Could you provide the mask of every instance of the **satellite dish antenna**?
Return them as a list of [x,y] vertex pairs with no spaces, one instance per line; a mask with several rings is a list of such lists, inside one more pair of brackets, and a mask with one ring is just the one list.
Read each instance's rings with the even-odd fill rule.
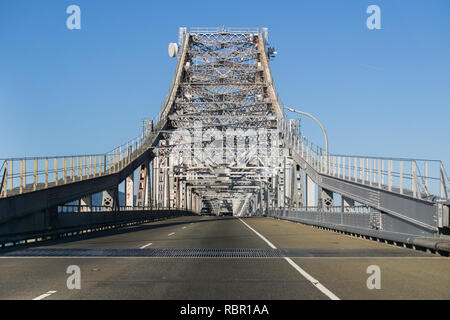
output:
[[178,45],[175,43],[169,43],[168,52],[169,56],[173,58],[176,56],[177,56],[178,52]]

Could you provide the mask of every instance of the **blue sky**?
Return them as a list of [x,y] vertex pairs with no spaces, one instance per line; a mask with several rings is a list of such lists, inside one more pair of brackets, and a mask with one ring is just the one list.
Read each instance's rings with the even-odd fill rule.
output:
[[[176,62],[167,55],[167,43],[177,41],[179,26],[203,26],[268,27],[270,39],[279,54],[271,64],[276,85],[284,104],[315,114],[328,130],[331,153],[442,159],[450,170],[449,125],[450,109],[450,2],[446,0],[414,1],[397,0],[285,1],[169,1],[43,0],[37,1],[1,0],[0,9],[0,158],[28,156],[59,155],[104,152],[140,134],[142,120],[156,115],[170,85]],[[71,3],[81,7],[81,30],[67,30],[66,25],[66,9]],[[366,26],[366,8],[373,3],[381,8],[381,30],[368,30]],[[321,132],[312,121],[303,120],[304,133],[318,143],[322,142]]]

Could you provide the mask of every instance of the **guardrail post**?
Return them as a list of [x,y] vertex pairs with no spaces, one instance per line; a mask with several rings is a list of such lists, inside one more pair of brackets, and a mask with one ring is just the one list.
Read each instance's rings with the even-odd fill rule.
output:
[[37,189],[38,179],[38,160],[36,157],[34,160],[34,177],[33,186],[33,190],[36,190]]
[[442,162],[440,162],[440,197],[446,199],[448,199],[448,191],[446,185],[446,180],[445,174],[444,167]]
[[74,167],[74,157],[71,157],[70,160],[70,177],[73,182],[75,180]]
[[340,168],[341,164],[341,157],[339,157],[341,156],[337,157],[337,177],[340,178],[341,173],[341,169],[340,171],[341,167]]
[[301,155],[303,159],[304,157],[304,138],[305,137],[301,138]]
[[99,155],[97,155],[98,168],[98,172],[97,176],[101,176],[102,172],[102,157]]
[[23,190],[25,183],[24,184],[25,176],[25,160],[21,160],[20,163],[20,182],[19,180],[20,187],[19,185],[20,195],[23,191]]
[[45,158],[45,188],[49,187],[48,186],[48,158]]
[[121,170],[122,168],[122,151],[121,146],[119,146],[118,151],[118,157],[117,155],[118,163],[118,170]]
[[347,172],[346,176],[348,180],[351,180],[351,172],[352,174],[351,167],[351,158],[349,158],[345,157],[344,160],[345,158],[344,162],[346,170],[347,168],[346,172]]
[[6,197],[7,195],[7,186],[8,168],[8,163],[9,162],[5,161],[5,167],[4,172],[1,183],[0,188],[0,197],[2,196]]
[[79,160],[79,156],[77,156],[76,159],[76,165],[74,162],[75,166],[74,174],[75,176],[75,181],[78,176],[79,178],[80,173]]
[[334,176],[337,176],[337,157],[335,156],[333,156],[333,164],[334,170],[333,168]]
[[64,184],[67,183],[67,159],[65,156],[63,159],[63,180]]
[[10,181],[10,191],[14,190],[13,189],[13,161],[11,158],[10,162],[10,166],[9,170],[10,174],[9,173]]
[[400,165],[399,181],[400,183],[399,187],[400,189],[400,194],[403,194],[403,161],[400,161],[399,165]]
[[360,173],[360,177],[361,183],[364,183],[365,174],[364,170],[365,172],[364,165],[364,159],[362,158],[360,158],[360,165],[359,169]]
[[380,187],[381,189],[381,185],[385,184],[384,183],[384,159],[381,159],[381,171],[380,169],[381,173],[380,182]]
[[416,165],[415,161],[411,161],[411,166],[412,180],[412,185],[413,197],[418,198],[418,182],[416,170]]
[[57,187],[58,183],[58,159],[56,158],[54,158],[54,178],[55,184]]
[[81,159],[81,174],[83,178],[85,177],[86,173],[86,156],[83,156]]
[[77,180],[81,175],[80,157],[78,155],[76,158],[76,167],[75,174]]
[[117,152],[115,149],[113,152],[113,172],[116,172],[117,170]]
[[392,160],[388,160],[388,190],[391,191],[392,191],[392,174],[393,164]]

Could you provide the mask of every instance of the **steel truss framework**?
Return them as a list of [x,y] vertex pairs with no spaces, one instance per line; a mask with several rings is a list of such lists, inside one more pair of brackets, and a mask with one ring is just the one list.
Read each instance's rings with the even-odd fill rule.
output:
[[283,171],[281,167],[283,161],[279,161],[280,151],[279,122],[282,117],[278,103],[269,92],[271,77],[264,68],[268,63],[263,35],[257,32],[199,32],[184,35],[183,46],[186,50],[184,55],[179,55],[182,71],[173,104],[168,106],[169,129],[163,136],[166,141],[163,146],[155,151],[170,161],[166,168],[169,172],[169,179],[177,179],[189,186],[203,199],[205,205],[216,210],[222,206],[231,206],[245,214],[244,204],[250,197],[261,203],[269,203],[268,195],[262,191],[274,186],[274,179]]

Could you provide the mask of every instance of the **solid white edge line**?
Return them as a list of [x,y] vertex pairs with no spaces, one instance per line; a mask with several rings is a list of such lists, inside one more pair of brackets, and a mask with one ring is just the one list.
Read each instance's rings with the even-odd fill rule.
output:
[[240,218],[238,219],[244,224],[251,230],[255,233],[263,240],[273,249],[276,249],[276,247],[268,240],[258,232],[250,226]]
[[318,281],[295,263],[294,261],[287,257],[283,258],[303,276],[309,281],[319,290],[332,300],[340,300],[340,298],[338,297],[329,290]]
[[48,292],[37,297],[32,299],[33,300],[41,300],[57,292],[58,291],[48,291]]
[[175,234],[175,232],[171,232],[173,233],[168,234],[168,236],[171,236]]
[[[317,280],[299,266],[291,259],[287,257],[283,258],[295,269],[306,279],[310,282],[319,290],[329,298],[332,300],[340,300],[340,298],[339,298],[324,286]],[[256,234],[269,245],[272,249],[276,249],[276,247],[268,240],[253,228],[250,226],[240,218],[238,219]]]
[[140,247],[140,249],[143,249],[153,244],[151,242],[145,245]]

